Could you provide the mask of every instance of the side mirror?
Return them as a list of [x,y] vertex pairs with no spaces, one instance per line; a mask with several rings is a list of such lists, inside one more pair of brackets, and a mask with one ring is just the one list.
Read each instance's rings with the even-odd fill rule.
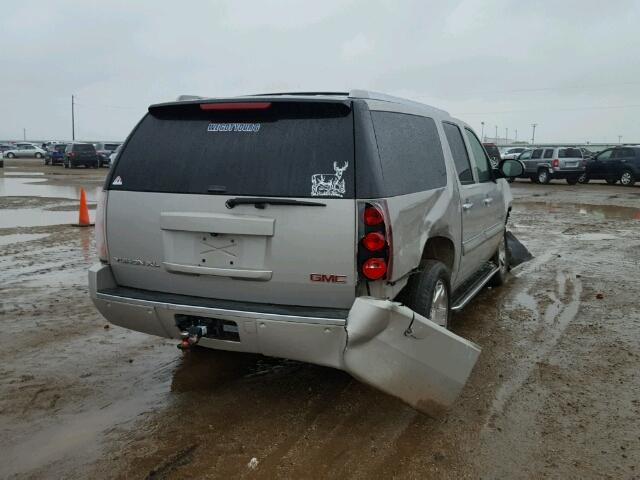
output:
[[502,178],[514,178],[523,175],[524,171],[524,166],[519,160],[507,159],[500,162],[498,169]]

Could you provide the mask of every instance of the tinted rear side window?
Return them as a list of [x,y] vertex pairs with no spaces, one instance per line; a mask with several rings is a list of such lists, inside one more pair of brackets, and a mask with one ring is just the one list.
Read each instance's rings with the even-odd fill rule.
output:
[[373,111],[371,113],[387,196],[395,196],[443,187],[447,181],[443,151],[436,125],[432,118],[391,112]]
[[201,111],[197,105],[175,106],[154,110],[143,119],[120,152],[111,178],[120,177],[121,185],[109,185],[110,189],[156,192],[261,196],[354,198],[354,167],[353,122],[350,108],[343,104],[312,102],[275,102],[267,110],[229,111]]
[[582,152],[580,149],[576,148],[562,148],[564,149],[559,149],[559,153],[558,154],[559,158],[582,158]]
[[460,129],[454,124],[443,122],[443,126],[451,151],[459,178],[461,184],[469,184],[474,183],[474,181],[468,154]]
[[95,152],[95,148],[93,145],[77,144],[74,146],[74,150],[78,152],[88,153],[92,153]]

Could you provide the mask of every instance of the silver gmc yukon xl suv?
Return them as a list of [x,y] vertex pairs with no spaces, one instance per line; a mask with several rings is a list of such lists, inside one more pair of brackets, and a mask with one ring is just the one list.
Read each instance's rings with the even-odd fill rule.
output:
[[153,105],[126,140],[106,180],[97,213],[96,232],[100,262],[89,270],[90,294],[96,306],[110,322],[134,330],[179,340],[182,347],[193,345],[293,359],[337,368],[427,411],[449,406],[463,387],[479,353],[478,347],[447,330],[452,311],[462,308],[488,281],[500,285],[506,276],[505,229],[512,199],[506,178],[522,175],[522,164],[508,159],[494,170],[479,139],[469,126],[439,109],[403,99],[362,91],[343,93],[270,94],[222,99],[198,98]]

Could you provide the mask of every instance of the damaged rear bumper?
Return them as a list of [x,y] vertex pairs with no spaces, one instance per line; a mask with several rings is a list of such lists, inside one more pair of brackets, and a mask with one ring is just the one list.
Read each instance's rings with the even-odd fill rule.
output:
[[89,270],[89,283],[91,298],[102,315],[111,323],[130,329],[168,338],[179,339],[181,331],[176,324],[176,317],[192,316],[196,318],[217,319],[233,322],[237,327],[237,340],[202,337],[199,342],[201,346],[223,350],[256,353],[302,361],[344,370],[360,380],[401,399],[419,409],[433,414],[451,405],[464,386],[480,352],[477,346],[430,321],[398,303],[366,297],[358,297],[349,311],[342,311],[343,315],[288,312],[239,310],[225,304],[213,306],[181,301],[177,296],[160,297],[126,295],[119,291],[109,265],[96,265]]

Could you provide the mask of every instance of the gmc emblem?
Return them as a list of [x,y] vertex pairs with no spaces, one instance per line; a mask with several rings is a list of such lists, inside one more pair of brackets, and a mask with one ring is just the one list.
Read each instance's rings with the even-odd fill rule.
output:
[[343,284],[347,282],[347,275],[326,274],[312,273],[310,275],[310,281],[315,282],[336,283]]

